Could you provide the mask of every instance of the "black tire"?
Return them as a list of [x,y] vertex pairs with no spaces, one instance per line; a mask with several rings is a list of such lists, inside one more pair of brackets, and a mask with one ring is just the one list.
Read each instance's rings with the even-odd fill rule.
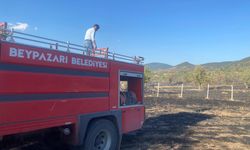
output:
[[84,150],[117,150],[117,148],[119,140],[119,136],[118,131],[116,127],[111,121],[103,119],[99,120],[98,120],[91,123],[86,136],[84,143]]

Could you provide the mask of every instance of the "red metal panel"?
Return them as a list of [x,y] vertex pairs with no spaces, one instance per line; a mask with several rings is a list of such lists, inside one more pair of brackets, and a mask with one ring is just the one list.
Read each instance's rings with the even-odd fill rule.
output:
[[40,66],[58,67],[69,68],[82,69],[96,71],[104,72],[108,72],[109,70],[109,64],[107,60],[82,55],[63,52],[55,50],[50,50],[42,48],[36,47],[27,46],[23,45],[4,42],[2,42],[1,45],[1,62],[18,63],[23,64],[42,65]]
[[13,124],[9,124],[0,127],[0,136],[12,134],[28,132],[37,130],[44,129],[52,127],[66,125],[70,123],[75,124],[77,120],[77,117],[75,116],[65,116],[67,117],[55,118],[51,119],[47,118],[46,120],[38,120],[27,122],[21,122]]
[[[27,123],[32,122],[43,122],[43,124],[47,124],[46,121],[48,119],[53,119],[53,117],[56,121],[58,117],[74,116],[77,117],[77,114],[85,114],[97,112],[107,111],[109,108],[108,101],[108,97],[106,98],[81,98],[62,100],[52,100],[32,101],[10,102],[0,102],[0,129],[5,128],[9,130],[12,129],[7,127],[11,125],[16,126],[22,126],[22,123],[27,122]],[[0,133],[0,135],[5,135],[3,134],[8,132],[0,130],[5,133]],[[52,126],[54,121],[50,122],[52,123],[47,122]],[[45,128],[47,126],[40,126],[41,128]],[[59,125],[64,125],[65,121],[63,123]],[[55,127],[59,124],[54,124]],[[21,128],[18,130],[21,131]],[[41,120],[45,120],[44,122]],[[9,133],[13,133],[12,131]]]
[[[1,51],[0,62],[10,64],[21,64],[29,66],[31,65],[36,66],[44,66],[52,68],[64,68],[89,71],[89,74],[84,76],[78,75],[34,72],[18,71],[13,70],[9,71],[4,70],[0,71],[0,96],[6,94],[38,94],[45,93],[43,94],[54,93],[76,93],[84,92],[88,93],[109,92],[109,78],[108,74],[109,70],[109,63],[107,60],[62,52],[49,50],[41,48],[22,45],[4,42],[1,42]],[[18,99],[10,101],[2,99],[0,103],[0,136],[4,135],[24,132],[51,127],[64,125],[66,122],[76,123],[76,119],[79,114],[85,114],[105,111],[109,111],[109,99],[108,95],[103,97],[98,98],[93,95],[93,98],[90,97],[86,98],[52,99],[34,100],[30,99],[27,101],[24,99],[20,101]],[[107,73],[107,76],[99,76],[94,73],[92,77],[91,72],[95,72],[97,73],[102,72]],[[50,55],[51,59],[47,59]]]
[[123,133],[127,133],[141,128],[143,124],[144,120],[144,106],[133,106],[126,108],[122,108],[122,131]]
[[87,77],[76,76],[62,75],[53,74],[35,73],[24,72],[4,71],[0,71],[0,94],[13,93],[44,93],[67,92],[97,92],[101,91],[104,92],[108,92],[109,88],[109,78],[103,78],[87,76]]

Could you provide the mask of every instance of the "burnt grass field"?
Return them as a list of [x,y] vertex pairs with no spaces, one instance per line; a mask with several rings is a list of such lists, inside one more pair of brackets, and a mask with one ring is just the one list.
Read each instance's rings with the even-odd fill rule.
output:
[[215,100],[195,99],[187,99],[159,98],[152,98],[145,98],[146,112],[146,119],[142,129],[133,134],[124,135],[121,150],[149,150],[188,149],[219,149],[217,150],[226,149],[250,149],[250,102],[244,101]]
[[[121,150],[167,150],[192,149],[196,150],[205,149],[238,149],[236,150],[250,149],[250,101],[244,100],[246,101],[214,100],[209,100],[193,98],[184,98],[182,99],[161,97],[157,98],[153,97],[145,98],[146,114],[146,119],[142,129],[136,132],[124,135],[121,144]],[[46,144],[38,143],[35,144],[13,149],[11,150],[53,150],[57,149],[64,150],[69,149],[65,146],[61,147],[60,145],[53,148],[49,147]]]

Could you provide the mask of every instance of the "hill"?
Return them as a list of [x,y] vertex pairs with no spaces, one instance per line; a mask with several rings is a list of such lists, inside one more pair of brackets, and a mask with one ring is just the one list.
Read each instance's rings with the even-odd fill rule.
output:
[[173,68],[180,69],[192,69],[196,66],[188,62],[184,62],[182,63],[177,65]]
[[[218,62],[214,62],[203,64],[201,64],[202,67],[209,70],[226,69],[228,69],[238,67],[250,67],[250,57],[246,57],[246,58],[236,61],[230,61]],[[161,63],[157,63],[151,63],[144,65],[152,71],[156,71],[173,70],[185,70],[194,69],[195,67],[195,65],[188,62],[184,62],[175,66],[172,66],[167,64]]]
[[[152,73],[151,74],[151,78],[150,76],[152,82],[162,82],[172,84],[180,83],[191,84],[197,84],[197,83],[201,84],[201,80],[202,80],[202,84],[206,84],[208,81],[210,84],[225,85],[238,84],[240,83],[245,86],[249,85],[250,88],[250,57],[248,57],[237,61],[233,61],[215,62],[203,64],[201,66],[203,67],[197,67],[196,69],[196,65],[194,65],[188,62],[184,62],[175,66],[172,66],[160,63],[162,65],[150,65]],[[168,67],[158,67],[160,66],[164,66],[166,65]]]
[[148,63],[150,64],[145,64],[145,67],[151,70],[151,71],[155,71],[166,70],[172,68],[172,66],[167,64],[161,63]]
[[227,67],[235,63],[236,62],[230,61],[227,61],[223,62],[217,62],[202,64],[201,66],[207,69],[213,69],[217,68],[218,69]]

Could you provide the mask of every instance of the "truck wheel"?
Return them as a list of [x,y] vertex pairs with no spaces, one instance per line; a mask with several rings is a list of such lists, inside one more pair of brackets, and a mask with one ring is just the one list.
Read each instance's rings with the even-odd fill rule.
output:
[[98,120],[90,124],[90,126],[89,130],[85,139],[84,146],[84,150],[115,150],[118,148],[116,148],[118,144],[119,140],[118,141],[119,135],[118,137],[118,132],[114,124],[110,121],[103,119],[102,120]]

